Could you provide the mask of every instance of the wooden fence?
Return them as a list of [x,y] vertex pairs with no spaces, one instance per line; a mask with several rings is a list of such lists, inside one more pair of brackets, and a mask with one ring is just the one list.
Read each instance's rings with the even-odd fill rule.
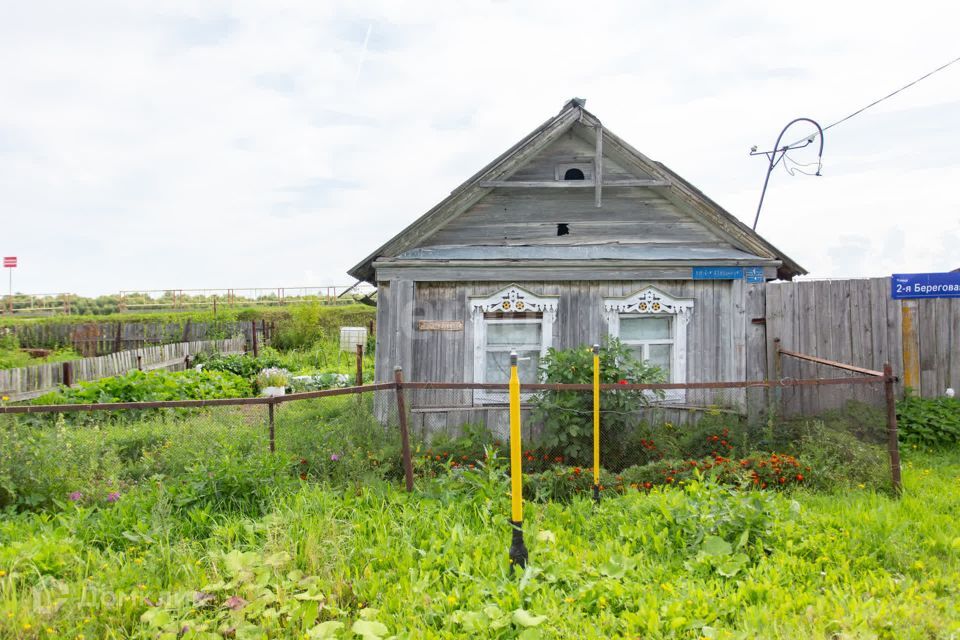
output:
[[[898,394],[907,386],[920,395],[930,397],[942,395],[947,388],[960,389],[960,299],[893,300],[891,296],[890,277],[853,280],[820,280],[769,283],[766,288],[766,328],[769,378],[776,376],[773,341],[779,337],[781,348],[881,371],[884,363],[889,361],[899,379]],[[876,402],[875,390],[860,388],[851,393],[837,389],[800,389],[784,399],[786,412],[811,414],[841,406],[848,398]],[[781,376],[789,378],[811,378],[829,375],[823,365],[789,359],[783,361]]]
[[265,343],[273,332],[274,323],[265,321],[193,322],[188,320],[184,322],[99,322],[77,323],[29,323],[18,325],[13,328],[21,346],[27,348],[55,348],[61,346],[69,346],[84,356],[98,356],[147,346],[221,339],[225,336],[243,335],[249,347],[251,343],[255,326],[261,344]]
[[61,363],[50,363],[15,369],[0,370],[0,395],[9,397],[11,401],[27,400],[54,390],[66,382],[88,381],[126,373],[135,369],[150,370],[163,368],[170,369],[184,368],[186,357],[203,352],[239,353],[244,351],[246,340],[242,337],[225,340],[184,342],[124,351],[102,356]]

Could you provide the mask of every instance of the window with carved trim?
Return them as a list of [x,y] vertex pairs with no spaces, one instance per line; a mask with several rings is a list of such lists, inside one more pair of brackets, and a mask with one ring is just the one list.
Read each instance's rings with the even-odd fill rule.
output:
[[[635,353],[638,359],[659,367],[664,373],[668,382],[677,383],[686,382],[686,333],[694,304],[692,299],[674,297],[654,287],[650,286],[622,298],[608,298],[604,300],[604,310],[607,319],[609,336],[618,338]],[[685,397],[684,390],[669,390],[667,394],[667,401],[682,401]]]
[[[474,338],[474,378],[475,382],[498,383],[509,381],[510,369],[510,353],[515,350],[518,355],[518,373],[521,383],[533,383],[538,381],[539,362],[552,344],[552,334],[556,313],[558,296],[538,296],[515,285],[510,286],[488,297],[478,297],[470,299]],[[506,393],[478,390],[475,394],[475,400],[481,402],[506,402]]]

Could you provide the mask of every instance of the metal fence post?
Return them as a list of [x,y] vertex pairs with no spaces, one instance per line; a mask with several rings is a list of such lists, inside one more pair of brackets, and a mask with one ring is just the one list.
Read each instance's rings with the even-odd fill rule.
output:
[[408,492],[412,492],[414,486],[412,461],[403,388],[403,384],[402,367],[396,366],[394,372],[396,387],[396,397],[399,416],[399,421],[401,436],[402,453],[406,490]]
[[897,380],[893,373],[891,363],[885,363],[883,368],[887,415],[888,449],[890,461],[892,485],[895,493],[898,497],[902,492],[901,469],[898,439],[898,429],[896,411],[895,384]]
[[598,505],[600,501],[600,386],[600,363],[599,356],[600,348],[599,344],[594,344],[592,349],[593,357],[593,468],[593,477],[594,481],[593,492],[593,498]]
[[363,344],[356,344],[356,372],[355,385],[360,387],[363,383]]
[[268,405],[268,417],[269,439],[269,449],[271,453],[275,453],[275,403],[271,401]]
[[512,351],[510,355],[509,403],[510,429],[511,512],[510,524],[512,531],[512,541],[509,551],[510,566],[512,572],[514,565],[525,569],[528,558],[528,551],[525,545],[523,533],[522,472],[522,460],[520,394],[520,384],[518,374],[518,356],[516,351]]
[[257,331],[257,327],[256,320],[251,320],[251,340],[253,355],[254,357],[258,357],[258,348]]

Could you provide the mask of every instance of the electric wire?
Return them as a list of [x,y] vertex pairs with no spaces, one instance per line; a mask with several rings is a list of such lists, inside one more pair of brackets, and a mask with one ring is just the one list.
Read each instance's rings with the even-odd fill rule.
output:
[[[831,124],[822,128],[824,132],[836,126],[885,101],[935,74],[960,61],[960,55],[946,63],[886,95],[855,111]],[[805,141],[809,144],[817,134],[815,133],[810,136],[804,138],[787,146],[791,147],[801,142]]]

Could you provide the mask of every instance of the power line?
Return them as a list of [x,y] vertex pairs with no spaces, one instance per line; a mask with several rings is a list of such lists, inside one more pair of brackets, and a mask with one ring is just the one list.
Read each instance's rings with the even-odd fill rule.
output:
[[[858,115],[868,109],[896,95],[927,78],[935,74],[960,61],[960,57],[958,57],[931,71],[886,95],[857,110],[835,122],[822,128],[824,132]],[[788,146],[792,146],[811,139],[817,135],[815,132],[812,136],[808,136],[797,141]]]

